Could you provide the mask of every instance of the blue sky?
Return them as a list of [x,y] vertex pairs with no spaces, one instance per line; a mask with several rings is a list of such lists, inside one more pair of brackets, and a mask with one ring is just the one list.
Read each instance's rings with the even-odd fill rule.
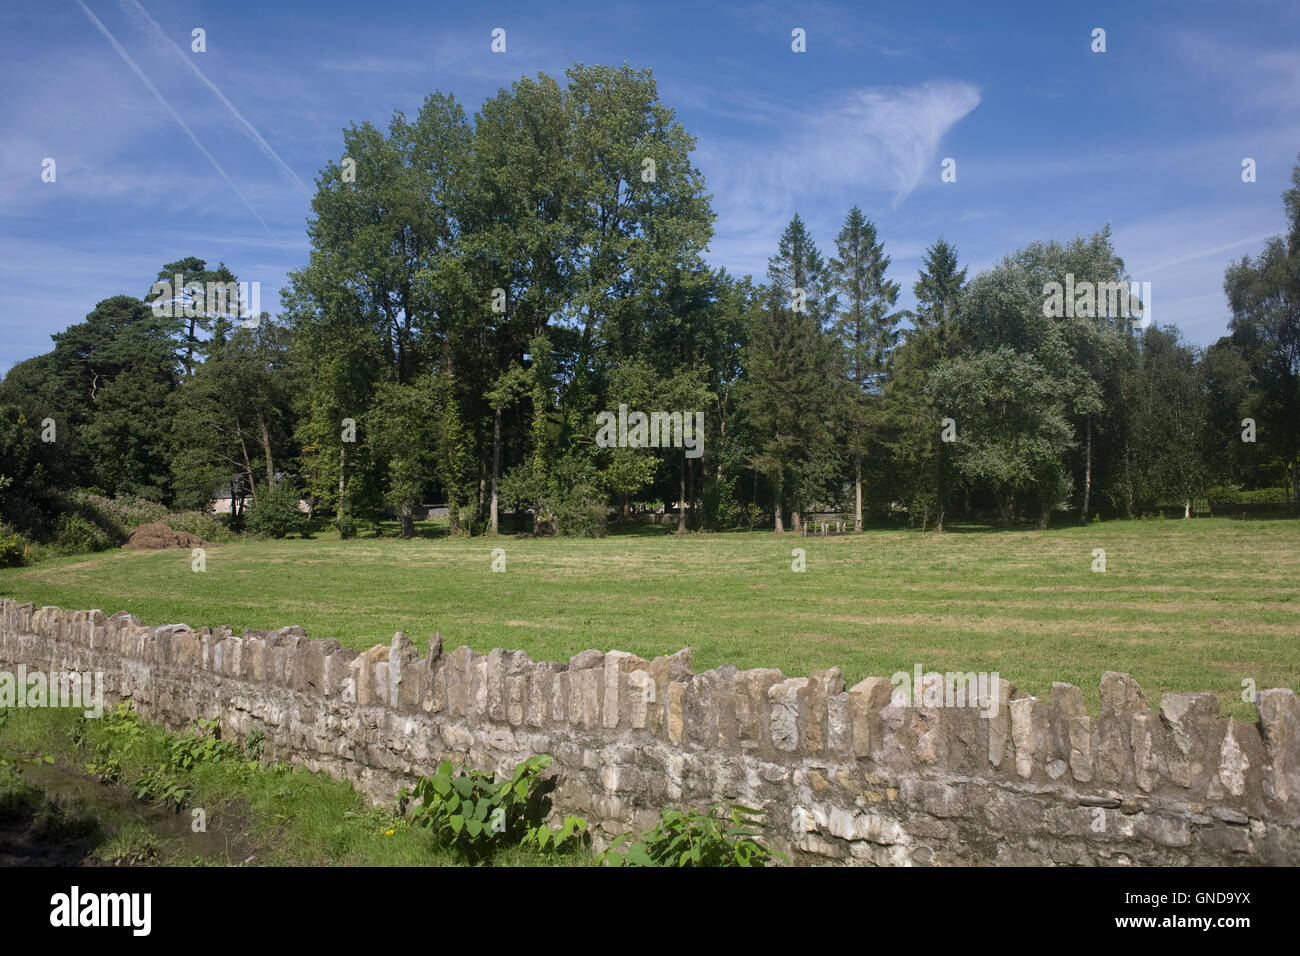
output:
[[[698,3],[479,4],[451,11],[435,3],[110,0],[16,0],[0,15],[0,371],[52,347],[48,335],[84,318],[98,300],[121,293],[143,296],[161,264],[193,254],[262,284],[262,308],[276,313],[285,276],[307,260],[306,222],[317,170],[342,154],[342,127],[365,120],[384,128],[395,109],[413,114],[429,91],[453,93],[471,114],[500,87],[539,71],[558,76],[576,61],[650,67],[662,98],[697,141],[696,164],[705,174],[717,219],[709,261],[760,279],[782,229],[797,209],[827,254],[847,210],[857,203],[878,226],[907,307],[923,249],[941,234],[955,244],[971,276],[1030,241],[1089,233],[1109,222],[1132,279],[1152,282],[1152,317],[1205,345],[1226,331],[1223,268],[1285,229],[1281,198],[1300,145],[1300,3],[1176,2],[972,4]],[[103,32],[110,34],[158,92],[159,101]],[[194,27],[206,29],[207,53],[189,52]],[[491,30],[506,29],[507,53],[491,53]],[[1257,182],[1241,182],[1242,158],[1257,160]],[[944,157],[957,161],[957,182],[939,181]],[[807,53],[791,52],[791,30],[806,30]],[[1106,53],[1091,52],[1091,32],[1106,29]],[[45,157],[56,159],[57,181],[41,182]]]

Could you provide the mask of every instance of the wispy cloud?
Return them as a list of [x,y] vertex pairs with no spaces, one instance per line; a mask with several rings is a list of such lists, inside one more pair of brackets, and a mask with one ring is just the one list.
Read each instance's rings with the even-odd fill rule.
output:
[[310,196],[312,192],[293,170],[267,142],[260,133],[235,107],[224,94],[195,63],[193,57],[188,55],[164,33],[160,26],[137,0],[122,0],[121,5],[124,11],[156,41],[166,43],[183,63],[212,91],[244,128],[262,152],[275,162],[293,181],[304,195]]
[[115,50],[169,114],[182,129],[193,143],[204,155],[250,211],[258,220],[271,238],[276,239],[265,221],[217,161],[198,139],[176,110],[172,107],[112,34],[81,0],[76,1],[86,15],[108,40]]
[[701,143],[698,160],[715,196],[714,205],[721,227],[711,247],[712,258],[737,272],[755,270],[755,249],[774,250],[776,237],[798,204],[846,191],[889,194],[896,208],[930,175],[938,182],[939,145],[946,134],[980,104],[980,92],[971,84],[960,82],[929,82],[914,87],[854,90],[810,111],[777,107],[783,120],[769,144],[739,144],[717,140]]

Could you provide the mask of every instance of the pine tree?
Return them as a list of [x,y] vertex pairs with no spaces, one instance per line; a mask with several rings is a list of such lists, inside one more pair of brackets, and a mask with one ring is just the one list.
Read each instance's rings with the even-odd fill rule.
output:
[[833,480],[837,451],[833,426],[841,372],[833,341],[823,327],[836,308],[826,264],[797,212],[781,237],[778,252],[769,262],[769,286],[765,286],[747,350],[746,379],[742,395],[747,420],[759,439],[753,463],[756,470],[767,474],[774,487],[775,530],[783,531],[782,512],[783,499],[788,492],[795,531],[800,531],[802,507]]
[[912,288],[918,302],[915,325],[919,328],[944,328],[954,319],[957,305],[957,298],[966,280],[966,269],[958,270],[957,249],[940,237],[926,252],[919,278]]
[[855,533],[862,531],[862,460],[867,441],[870,395],[878,392],[888,369],[890,358],[899,338],[897,327],[901,314],[891,311],[897,300],[900,286],[885,277],[891,258],[885,255],[874,226],[855,205],[848,214],[836,241],[837,255],[830,263],[830,274],[842,306],[836,313],[833,330],[845,355],[853,388],[847,403],[848,430],[854,466],[855,510]]

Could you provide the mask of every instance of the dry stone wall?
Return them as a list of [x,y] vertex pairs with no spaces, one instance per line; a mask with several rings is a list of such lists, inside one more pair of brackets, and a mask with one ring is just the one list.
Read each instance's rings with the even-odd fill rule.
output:
[[1057,683],[1046,701],[1021,693],[1003,679],[978,708],[896,706],[889,680],[873,677],[847,689],[837,667],[792,679],[775,670],[726,667],[695,674],[688,650],[649,661],[624,652],[584,651],[565,664],[533,661],[522,651],[445,650],[436,636],[422,657],[406,634],[360,653],[330,640],[309,640],[297,626],[270,631],[148,626],[129,614],[40,608],[0,599],[0,668],[103,674],[107,695],[130,695],[143,715],[176,728],[197,717],[216,718],[239,739],[260,728],[267,755],[351,780],[375,800],[391,800],[399,789],[447,758],[488,769],[505,769],[536,752],[555,756],[555,811],[586,815],[598,840],[651,825],[662,808],[737,801],[767,813],[770,844],[798,862],[894,865],[1012,864],[1295,865],[1300,862],[1300,702],[1290,688],[1258,694],[1259,724],[1222,720],[1212,693],[1164,694],[1157,713],[1131,677],[1110,671],[1101,678],[1101,715],[1087,714],[1078,687]]

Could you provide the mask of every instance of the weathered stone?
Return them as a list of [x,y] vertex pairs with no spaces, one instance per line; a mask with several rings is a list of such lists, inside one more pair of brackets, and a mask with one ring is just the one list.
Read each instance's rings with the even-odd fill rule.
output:
[[1268,766],[1263,782],[1263,792],[1268,799],[1281,802],[1293,801],[1300,804],[1300,698],[1289,688],[1263,690],[1257,695],[1256,706],[1259,717],[1259,726],[1266,749]]
[[884,727],[879,712],[890,703],[894,685],[883,677],[868,677],[853,686],[849,691],[850,706],[853,725],[852,733],[854,753],[861,758],[873,755],[873,742],[879,738]]
[[657,657],[644,668],[652,676],[659,687],[663,687],[672,682],[685,682],[694,676],[693,662],[691,652],[687,647],[671,655]]
[[1135,777],[1138,786],[1145,791],[1152,791],[1161,777],[1167,774],[1167,760],[1165,752],[1163,726],[1155,715],[1148,713],[1138,713],[1131,716]]
[[1051,688],[1049,708],[1051,759],[1065,761],[1075,780],[1082,782],[1091,781],[1093,774],[1093,759],[1092,722],[1085,709],[1080,689],[1076,686],[1061,682],[1054,682]]
[[680,744],[682,740],[684,723],[683,704],[687,686],[685,682],[676,681],[667,684],[666,705],[666,718],[668,738],[672,744]]
[[981,709],[988,722],[988,760],[993,767],[1001,767],[1010,742],[1010,702],[1015,694],[1015,688],[1011,681],[1000,678],[995,681],[991,680],[987,686],[986,696],[980,700]]
[[527,682],[525,716],[525,721],[528,726],[538,728],[546,726],[553,693],[552,682],[560,665],[552,663],[534,663],[528,668],[525,678]]
[[[355,700],[358,706],[370,706],[383,703],[387,692],[387,687],[378,688],[378,696],[374,684],[375,668],[381,662],[386,665],[390,650],[388,646],[377,644],[360,654],[349,663],[355,690]],[[255,642],[255,646],[260,650],[260,642]],[[245,637],[245,644],[249,644],[249,639]]]
[[1151,707],[1140,685],[1127,674],[1107,670],[1102,676],[1099,687],[1103,717],[1130,717],[1136,714],[1150,712]]
[[826,748],[828,706],[827,702],[828,698],[844,691],[844,683],[840,669],[836,666],[827,670],[815,671],[810,674],[806,690],[805,728],[808,752],[812,754],[821,754]]
[[784,677],[779,670],[772,669],[753,669],[737,672],[733,680],[735,729],[741,750],[762,752],[770,747],[770,739],[767,734],[768,717],[768,689]]
[[506,714],[507,720],[512,726],[520,726],[524,721],[524,707],[526,679],[523,675],[511,674],[505,677]]
[[771,739],[775,749],[779,751],[795,751],[804,744],[808,686],[809,678],[792,678],[772,685],[768,690],[770,714],[769,723]]
[[637,669],[627,675],[627,706],[630,727],[634,729],[646,729],[649,723],[650,706],[656,702],[657,690],[654,680],[646,671]]
[[604,656],[603,652],[593,649],[588,649],[574,655],[570,658],[569,667],[570,671],[576,671],[591,668],[602,667]]
[[1034,696],[1010,701],[1011,731],[1015,752],[1017,774],[1023,778],[1029,778],[1033,773],[1036,764],[1041,765],[1045,755],[1047,744],[1047,721],[1046,704]]
[[619,651],[611,651],[603,658],[603,726],[609,729],[618,727],[627,682],[626,675],[638,665],[647,663],[634,655]]
[[402,632],[396,632],[389,649],[388,662],[388,684],[386,694],[389,706],[403,712],[412,713],[417,709],[421,687],[419,686],[422,669],[415,666],[419,660],[418,652],[410,638]]

